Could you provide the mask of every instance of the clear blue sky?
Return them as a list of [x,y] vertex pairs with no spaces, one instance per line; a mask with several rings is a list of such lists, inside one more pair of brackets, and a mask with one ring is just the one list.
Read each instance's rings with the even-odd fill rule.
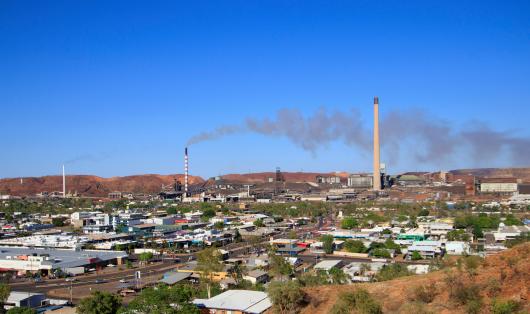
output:
[[[0,177],[34,176],[59,173],[62,162],[73,160],[67,167],[70,173],[110,176],[149,173],[182,173],[182,149],[190,136],[222,125],[242,123],[246,118],[273,117],[279,108],[298,108],[309,116],[322,107],[343,111],[358,107],[366,124],[370,126],[372,96],[379,95],[382,113],[420,107],[434,120],[461,128],[476,120],[498,131],[512,131],[521,137],[530,137],[530,1],[147,1],[40,1],[2,0],[0,4]],[[356,147],[334,142],[311,154],[292,144],[288,139],[244,132],[191,147],[191,172],[205,177],[231,172],[268,171],[278,166],[290,171],[370,171],[372,156]],[[441,163],[415,161],[406,155],[418,145],[413,139],[403,144],[400,157],[382,154],[391,171],[513,165],[506,157],[479,163],[463,153]]]

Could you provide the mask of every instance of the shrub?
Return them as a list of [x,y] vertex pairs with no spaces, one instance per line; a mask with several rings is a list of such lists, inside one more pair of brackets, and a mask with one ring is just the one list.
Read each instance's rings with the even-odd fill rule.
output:
[[331,314],[342,314],[356,312],[354,313],[367,314],[382,314],[382,307],[366,290],[362,289],[358,289],[353,292],[346,292],[339,295],[339,299],[334,305],[331,311]]
[[493,297],[497,296],[500,293],[501,289],[500,281],[494,278],[490,278],[487,283],[486,288],[486,289],[488,296]]
[[374,257],[383,258],[389,258],[391,257],[390,252],[386,249],[378,249],[380,248],[373,250],[372,254]]
[[478,256],[467,256],[464,260],[464,264],[467,271],[471,276],[475,275],[476,273],[477,268],[482,264],[483,260],[483,259]]
[[321,237],[321,241],[323,242],[323,248],[326,254],[332,254],[334,249],[334,245],[333,243],[334,239],[333,236],[329,235],[325,235]]
[[403,313],[426,314],[433,314],[433,313],[427,310],[425,304],[420,302],[408,302],[404,304],[399,308],[399,313]]
[[357,227],[359,223],[358,222],[355,218],[351,217],[346,217],[342,220],[341,224],[341,228],[345,229],[349,229],[349,230],[353,229]]
[[415,251],[413,253],[412,251],[411,258],[413,260],[421,260],[422,258],[421,254],[419,252]]
[[344,243],[344,247],[347,252],[354,253],[364,253],[368,250],[367,249],[363,243],[362,241],[356,240],[348,240]]
[[476,301],[481,299],[480,294],[480,287],[475,284],[469,284],[467,285],[462,282],[457,285],[450,296],[453,300],[460,304],[465,305],[472,301]]
[[429,303],[433,302],[438,293],[436,286],[433,282],[429,284],[417,286],[412,293],[414,300],[423,302],[424,303]]
[[400,277],[412,275],[412,273],[408,270],[406,265],[401,264],[391,264],[387,266],[382,268],[377,275],[376,278],[379,281],[385,281],[394,279]]
[[480,313],[483,307],[482,301],[481,299],[478,299],[474,300],[469,300],[466,306],[466,313],[471,314],[476,314]]
[[521,304],[520,303],[513,300],[507,300],[509,301],[501,302],[495,301],[492,303],[491,312],[494,314],[508,314],[515,313],[520,310],[521,306]]
[[273,308],[276,313],[289,314],[293,313],[297,313],[300,308],[305,296],[298,283],[294,281],[289,281],[284,283],[280,282],[273,282],[269,285],[268,294],[273,304]]

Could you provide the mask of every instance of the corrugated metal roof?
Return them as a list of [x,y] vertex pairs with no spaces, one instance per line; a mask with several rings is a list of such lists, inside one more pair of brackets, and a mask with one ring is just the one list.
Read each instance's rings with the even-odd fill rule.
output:
[[272,304],[266,293],[258,291],[242,290],[230,290],[210,299],[196,299],[192,302],[196,305],[210,309],[215,309],[237,311],[241,311],[245,313],[258,314],[262,313],[272,306]]

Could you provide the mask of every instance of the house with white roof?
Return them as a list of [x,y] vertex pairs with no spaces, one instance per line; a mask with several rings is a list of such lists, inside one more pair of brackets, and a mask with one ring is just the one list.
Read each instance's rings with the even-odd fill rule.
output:
[[272,307],[272,303],[268,296],[265,292],[245,290],[230,290],[209,299],[196,299],[192,302],[201,309],[207,310],[211,314],[239,313],[244,314],[260,314],[265,312]]
[[416,252],[420,254],[423,259],[431,259],[442,254],[443,250],[442,249],[443,244],[439,241],[417,241],[407,248],[407,259],[411,259],[413,253]]
[[470,245],[468,242],[458,241],[447,241],[445,244],[445,250],[448,255],[465,255],[470,253]]

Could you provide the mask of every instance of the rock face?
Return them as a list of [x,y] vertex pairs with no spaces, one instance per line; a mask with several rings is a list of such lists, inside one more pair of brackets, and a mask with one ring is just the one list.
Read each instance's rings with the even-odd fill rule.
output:
[[[156,193],[161,191],[162,185],[170,185],[174,184],[175,179],[182,182],[184,181],[184,175],[180,174],[172,175],[165,175],[147,174],[145,175],[138,175],[119,177],[104,178],[96,176],[86,175],[70,175],[66,176],[66,185],[67,193],[77,193],[83,196],[107,196],[108,193],[118,191],[122,192],[145,193]],[[21,180],[20,178],[14,178],[0,179],[0,194],[5,194],[17,196],[32,196],[41,192],[47,192],[62,191],[62,176],[45,176],[41,177],[26,177]],[[190,176],[189,180],[191,184],[199,184],[205,181],[200,177],[194,176]]]
[[470,169],[452,170],[451,173],[456,174],[470,174],[475,176],[484,177],[514,177],[523,181],[524,182],[530,182],[530,168],[482,168],[480,169]]

